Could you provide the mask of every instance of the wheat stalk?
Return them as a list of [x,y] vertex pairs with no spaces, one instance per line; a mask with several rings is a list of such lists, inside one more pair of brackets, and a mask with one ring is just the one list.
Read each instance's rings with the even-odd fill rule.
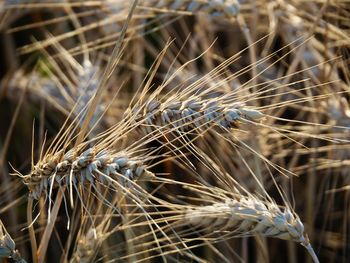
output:
[[21,257],[20,253],[16,250],[14,241],[6,230],[6,229],[1,220],[0,221],[0,259],[3,258],[11,258],[14,262],[21,263],[26,263],[26,261]]

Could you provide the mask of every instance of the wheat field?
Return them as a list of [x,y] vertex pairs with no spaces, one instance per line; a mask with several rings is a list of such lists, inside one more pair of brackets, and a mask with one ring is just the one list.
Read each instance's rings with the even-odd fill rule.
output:
[[271,263],[324,262],[350,262],[350,2],[346,0],[193,0],[2,0],[0,4],[0,124],[0,262],[40,263],[117,262],[224,262]]

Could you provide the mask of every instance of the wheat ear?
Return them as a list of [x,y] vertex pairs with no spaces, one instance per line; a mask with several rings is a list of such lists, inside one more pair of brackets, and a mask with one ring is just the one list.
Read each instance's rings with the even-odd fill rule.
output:
[[3,258],[11,258],[14,262],[21,263],[26,263],[26,261],[21,257],[20,253],[16,250],[14,241],[6,230],[1,220],[0,221],[0,259]]
[[181,129],[198,129],[205,128],[211,125],[215,125],[221,128],[226,129],[237,127],[240,122],[258,121],[264,117],[264,114],[257,110],[249,108],[242,103],[225,103],[225,100],[215,99],[192,99],[181,101],[179,101],[172,98],[164,102],[163,103],[157,100],[151,100],[145,103],[143,107],[136,107],[132,110],[136,121],[144,124],[142,125],[147,133],[151,133],[151,131],[160,127],[173,127]]
[[214,17],[223,17],[230,18],[235,17],[239,14],[240,8],[239,2],[236,0],[210,0],[206,1],[196,0],[157,0],[155,7],[161,9],[167,9],[172,11],[179,10],[190,12],[194,14],[201,13],[205,13],[210,15]]
[[238,236],[248,236],[261,235],[265,237],[271,237],[298,242],[306,248],[315,262],[319,262],[315,253],[309,242],[308,238],[304,233],[304,227],[299,217],[287,207],[282,210],[275,202],[264,202],[253,196],[242,196],[238,199],[228,199],[224,202],[217,202],[211,205],[185,209],[184,220],[194,227],[207,228],[216,232],[221,231]]
[[88,184],[94,184],[98,182],[105,185],[109,185],[116,180],[121,183],[126,184],[132,180],[136,179],[142,176],[154,176],[154,174],[148,171],[140,158],[131,158],[128,153],[124,152],[114,153],[104,150],[99,151],[92,147],[79,154],[78,152],[73,149],[64,154],[60,151],[54,155],[49,155],[42,161],[37,164],[29,175],[22,176],[25,183],[29,189],[31,196],[35,199],[39,199],[44,192],[47,196],[49,190],[55,186],[60,186],[64,184],[68,186],[79,184],[81,185]]
[[74,263],[78,262],[85,263],[91,262],[91,260],[94,256],[98,247],[101,242],[102,237],[96,228],[90,228],[86,234],[81,236],[77,242],[77,246],[73,256],[69,262]]

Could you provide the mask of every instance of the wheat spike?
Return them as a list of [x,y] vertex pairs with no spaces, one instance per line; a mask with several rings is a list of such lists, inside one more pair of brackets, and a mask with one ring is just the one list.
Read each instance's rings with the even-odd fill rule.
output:
[[195,14],[200,12],[208,14],[214,17],[225,17],[230,18],[235,17],[239,14],[240,6],[237,0],[211,0],[207,1],[199,0],[158,0],[155,6],[157,8],[173,10],[178,10],[191,12]]
[[291,240],[299,243],[308,249],[315,262],[319,262],[311,246],[307,237],[304,233],[304,226],[299,217],[287,207],[282,210],[275,202],[264,202],[253,196],[242,196],[238,199],[228,199],[224,202],[217,202],[211,205],[185,209],[184,220],[194,227],[206,228],[216,232],[224,232],[238,236],[248,236],[261,235],[265,237],[271,237],[286,240]]
[[339,97],[337,98],[332,98],[328,100],[329,101],[323,103],[323,106],[327,109],[325,109],[330,119],[331,120],[335,122],[337,126],[350,127],[350,107],[345,97]]
[[111,235],[108,231],[110,225],[111,219],[111,215],[107,212],[103,218],[103,221],[96,224],[91,225],[87,225],[81,226],[80,230],[74,250],[70,260],[71,263],[84,262],[82,263],[92,262],[98,251],[102,243]]
[[16,250],[14,241],[6,230],[1,220],[0,221],[0,259],[3,258],[11,258],[14,262],[21,263],[26,263],[26,261],[21,257],[20,253]]
[[97,249],[97,248],[101,242],[100,241],[102,238],[99,234],[96,228],[90,228],[86,234],[81,236],[79,240],[77,242],[77,246],[73,256],[70,262],[74,263],[78,262],[85,263],[91,262],[91,260],[95,254]]
[[[239,14],[240,8],[240,3],[236,0],[155,0],[153,1],[147,0],[145,1],[140,1],[140,6],[145,9],[149,9],[153,12],[154,8],[158,11],[158,10],[173,11],[182,11],[189,12],[196,15],[196,14],[201,13],[207,14],[212,17],[221,17],[230,18],[235,17]],[[112,11],[116,12],[120,12],[124,9],[123,2],[117,1],[112,1],[107,4]]]
[[63,184],[67,186],[71,184],[95,184],[95,181],[105,185],[110,185],[114,180],[121,181],[124,185],[133,180],[142,176],[155,176],[147,170],[141,159],[131,157],[125,152],[113,153],[109,151],[105,150],[98,151],[94,148],[89,148],[79,154],[79,153],[73,149],[64,154],[60,151],[54,155],[49,155],[37,164],[29,175],[22,176],[24,181],[28,188],[31,196],[35,199],[39,199],[43,193],[48,194],[48,190],[55,185],[59,186]]
[[257,110],[247,107],[243,104],[239,103],[227,103],[223,100],[215,99],[208,100],[192,99],[184,101],[178,101],[170,99],[163,103],[157,100],[151,100],[146,103],[143,109],[136,107],[133,110],[136,122],[141,122],[147,133],[151,132],[159,127],[175,127],[187,130],[204,128],[214,124],[224,129],[228,129],[233,127],[237,127],[240,122],[258,121],[264,117],[264,114]]

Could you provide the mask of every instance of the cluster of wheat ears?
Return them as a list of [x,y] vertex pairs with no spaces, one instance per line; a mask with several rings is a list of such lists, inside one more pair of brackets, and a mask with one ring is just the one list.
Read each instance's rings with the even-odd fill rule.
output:
[[321,1],[283,0],[61,0],[50,1],[20,0],[2,0],[0,4],[0,49],[3,66],[0,71],[0,261],[9,262],[255,262],[349,262],[350,258],[350,168],[350,110],[349,99],[350,3],[346,0]]

